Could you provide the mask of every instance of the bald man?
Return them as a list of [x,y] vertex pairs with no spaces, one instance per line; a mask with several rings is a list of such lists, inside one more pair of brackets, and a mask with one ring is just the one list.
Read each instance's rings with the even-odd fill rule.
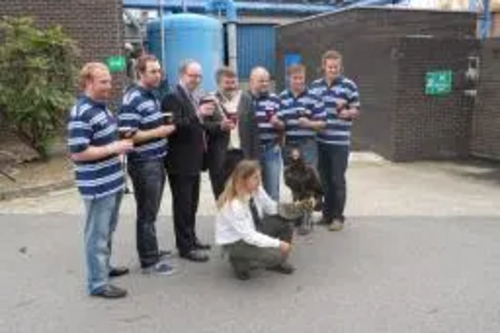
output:
[[211,126],[219,126],[209,122],[208,117],[213,114],[215,104],[208,102],[200,101],[197,90],[202,80],[202,66],[196,61],[188,60],[180,67],[179,74],[180,78],[179,82],[167,96],[162,100],[162,109],[164,113],[173,113],[172,120],[176,130],[168,139],[168,152],[165,159],[169,184],[171,189],[173,204],[174,225],[176,238],[176,245],[181,258],[196,262],[205,262],[210,259],[204,251],[209,250],[210,246],[201,242],[196,235],[196,215],[199,201],[200,177],[203,167],[205,154],[207,149],[207,132]]
[[278,96],[270,92],[270,76],[268,71],[262,67],[256,67],[251,72],[249,86],[249,90],[242,94],[238,108],[239,118],[239,132],[242,149],[246,158],[259,160],[263,174],[263,181],[265,190],[275,201],[279,200],[281,170],[282,166],[281,144],[282,132],[285,126],[282,117],[280,107],[280,100]]

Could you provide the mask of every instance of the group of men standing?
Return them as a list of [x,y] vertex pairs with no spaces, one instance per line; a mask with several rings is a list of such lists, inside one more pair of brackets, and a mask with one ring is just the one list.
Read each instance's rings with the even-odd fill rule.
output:
[[333,230],[341,230],[344,220],[343,213],[346,195],[345,172],[347,167],[352,119],[359,115],[359,94],[355,84],[342,75],[342,57],[337,51],[327,51],[322,60],[325,76],[306,87],[306,68],[300,64],[288,68],[289,88],[279,95],[271,93],[269,72],[260,66],[251,71],[248,91],[239,91],[237,75],[232,69],[225,67],[216,72],[218,90],[212,94],[201,96],[198,89],[202,79],[202,69],[199,62],[188,60],[179,69],[179,81],[160,102],[155,92],[163,78],[159,62],[154,56],[144,55],[137,60],[138,82],[127,88],[116,117],[105,106],[111,94],[111,76],[104,64],[90,63],[84,66],[80,74],[80,83],[84,93],[71,110],[68,125],[68,144],[72,158],[76,166],[76,182],[85,204],[86,222],[84,233],[89,295],[107,298],[120,298],[126,296],[126,291],[109,283],[110,278],[129,273],[127,268],[110,266],[112,235],[116,227],[124,183],[123,155],[127,156],[127,170],[133,185],[136,204],[136,241],[139,260],[144,274],[170,275],[175,269],[166,261],[170,253],[159,248],[155,226],[167,177],[172,197],[176,246],[181,258],[196,262],[207,262],[210,245],[202,243],[196,234],[196,217],[199,201],[201,172],[208,169],[215,199],[219,196],[232,169],[241,159],[259,159],[263,172],[264,188],[275,201],[279,200],[283,147],[286,164],[287,152],[294,147],[300,148],[307,163],[318,169],[325,194],[323,221]]

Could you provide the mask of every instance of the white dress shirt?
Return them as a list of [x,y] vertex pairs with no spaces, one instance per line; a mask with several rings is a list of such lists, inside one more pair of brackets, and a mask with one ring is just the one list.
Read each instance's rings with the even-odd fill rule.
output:
[[[219,212],[216,217],[216,243],[220,245],[227,245],[242,240],[248,244],[260,247],[269,247],[276,248],[280,246],[280,240],[264,234],[256,230],[250,209],[248,200],[233,199],[232,201],[225,203]],[[278,210],[277,203],[270,198],[261,186],[252,196],[260,216],[277,214]]]

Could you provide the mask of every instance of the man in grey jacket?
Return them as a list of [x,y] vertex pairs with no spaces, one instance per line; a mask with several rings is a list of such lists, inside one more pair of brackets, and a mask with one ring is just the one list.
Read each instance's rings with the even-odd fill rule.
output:
[[263,172],[263,181],[265,190],[273,200],[279,201],[280,183],[282,161],[281,152],[281,139],[284,126],[281,115],[279,97],[269,92],[269,74],[267,70],[261,67],[257,67],[252,70],[250,77],[250,87],[249,91],[242,93],[238,109],[239,117],[239,124],[238,128],[240,137],[241,148],[244,154],[245,159],[254,159],[259,161]]

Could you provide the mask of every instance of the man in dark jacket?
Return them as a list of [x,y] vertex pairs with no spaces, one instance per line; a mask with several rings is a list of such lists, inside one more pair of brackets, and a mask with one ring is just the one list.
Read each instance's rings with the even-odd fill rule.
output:
[[220,196],[224,188],[225,182],[236,165],[242,158],[242,154],[239,148],[239,139],[237,135],[237,126],[238,120],[237,109],[241,93],[238,87],[238,79],[235,71],[228,67],[221,67],[216,74],[216,78],[218,85],[218,90],[213,94],[218,103],[216,109],[210,120],[214,121],[218,126],[213,126],[212,130],[208,132],[208,152],[207,165],[213,192],[216,199]]
[[254,159],[259,160],[262,170],[264,188],[273,200],[279,201],[281,169],[282,162],[281,151],[281,145],[282,131],[285,127],[282,117],[280,108],[281,104],[278,96],[270,92],[270,77],[268,71],[261,67],[257,67],[252,70],[250,77],[249,91],[242,94],[238,108],[239,119],[240,119],[238,127],[242,150],[246,159]]
[[204,163],[204,157],[207,150],[207,131],[212,130],[215,125],[205,121],[208,116],[212,115],[214,108],[213,103],[201,103],[196,91],[202,80],[202,66],[197,62],[190,60],[184,63],[180,69],[180,81],[162,101],[162,109],[165,114],[171,113],[173,123],[176,127],[176,131],[169,137],[168,152],[166,159],[166,167],[173,200],[173,210],[176,239],[176,245],[181,258],[197,262],[204,262],[209,260],[208,256],[200,250],[210,250],[210,245],[202,244],[196,236],[195,223],[199,200],[200,178]]

